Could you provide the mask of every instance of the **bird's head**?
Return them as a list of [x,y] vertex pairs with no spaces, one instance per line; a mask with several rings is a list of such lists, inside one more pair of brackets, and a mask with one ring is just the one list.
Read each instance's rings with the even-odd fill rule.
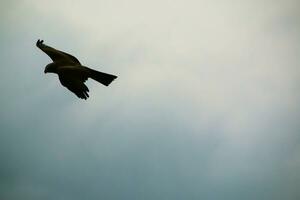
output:
[[55,63],[51,63],[47,65],[46,66],[44,72],[45,73],[56,73],[57,69],[57,65]]

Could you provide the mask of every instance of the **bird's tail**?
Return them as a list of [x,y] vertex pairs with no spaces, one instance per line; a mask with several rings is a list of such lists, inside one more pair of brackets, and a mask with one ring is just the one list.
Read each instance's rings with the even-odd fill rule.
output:
[[91,78],[106,86],[108,86],[113,80],[117,78],[117,76],[101,72],[91,69],[89,69],[90,71],[90,78]]

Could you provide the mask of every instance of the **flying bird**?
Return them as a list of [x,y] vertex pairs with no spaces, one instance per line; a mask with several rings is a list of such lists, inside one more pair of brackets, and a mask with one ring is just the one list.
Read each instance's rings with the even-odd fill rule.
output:
[[110,74],[105,73],[94,70],[82,65],[77,58],[67,53],[58,50],[49,46],[45,45],[43,40],[37,40],[36,46],[49,56],[53,62],[49,64],[45,67],[44,73],[54,73],[58,74],[59,79],[62,85],[66,87],[78,97],[82,99],[86,99],[90,96],[88,94],[89,90],[87,86],[83,83],[89,78],[91,78],[106,86],[108,86],[113,80],[117,78],[117,76]]

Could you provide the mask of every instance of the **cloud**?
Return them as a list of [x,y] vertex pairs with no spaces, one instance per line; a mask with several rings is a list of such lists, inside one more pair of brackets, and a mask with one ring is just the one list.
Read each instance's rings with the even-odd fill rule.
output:
[[[0,85],[1,96],[0,175],[0,197],[4,199],[197,199],[295,199],[299,196],[299,131],[299,55],[299,27],[296,1],[248,1],[241,3],[228,0],[223,2],[189,1],[90,1],[73,2],[69,1],[35,1],[10,2],[10,7],[14,12],[3,12],[0,54],[2,63]],[[51,60],[33,45],[38,38],[44,39],[46,43],[75,55],[86,65],[102,71],[116,74],[120,77],[107,89],[92,81],[87,82],[91,91],[91,98],[83,103],[59,84],[56,76],[44,76],[43,67]]]

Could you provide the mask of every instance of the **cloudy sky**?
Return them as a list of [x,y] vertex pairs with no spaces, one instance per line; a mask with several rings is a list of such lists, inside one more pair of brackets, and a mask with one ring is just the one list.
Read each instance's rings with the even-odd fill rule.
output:
[[[86,1],[56,0],[6,0],[0,2],[0,58],[1,62],[0,73],[0,199],[11,200],[100,200],[217,200],[283,200],[300,200],[300,46],[300,25],[299,2],[291,0],[242,0],[184,0],[104,0]],[[87,81],[91,97],[86,101],[79,99],[60,84],[55,74],[43,74],[44,66],[50,62],[49,58],[34,46],[37,39],[44,39],[46,44],[73,54],[85,65],[101,71],[118,75],[118,79],[107,88],[93,81]]]

